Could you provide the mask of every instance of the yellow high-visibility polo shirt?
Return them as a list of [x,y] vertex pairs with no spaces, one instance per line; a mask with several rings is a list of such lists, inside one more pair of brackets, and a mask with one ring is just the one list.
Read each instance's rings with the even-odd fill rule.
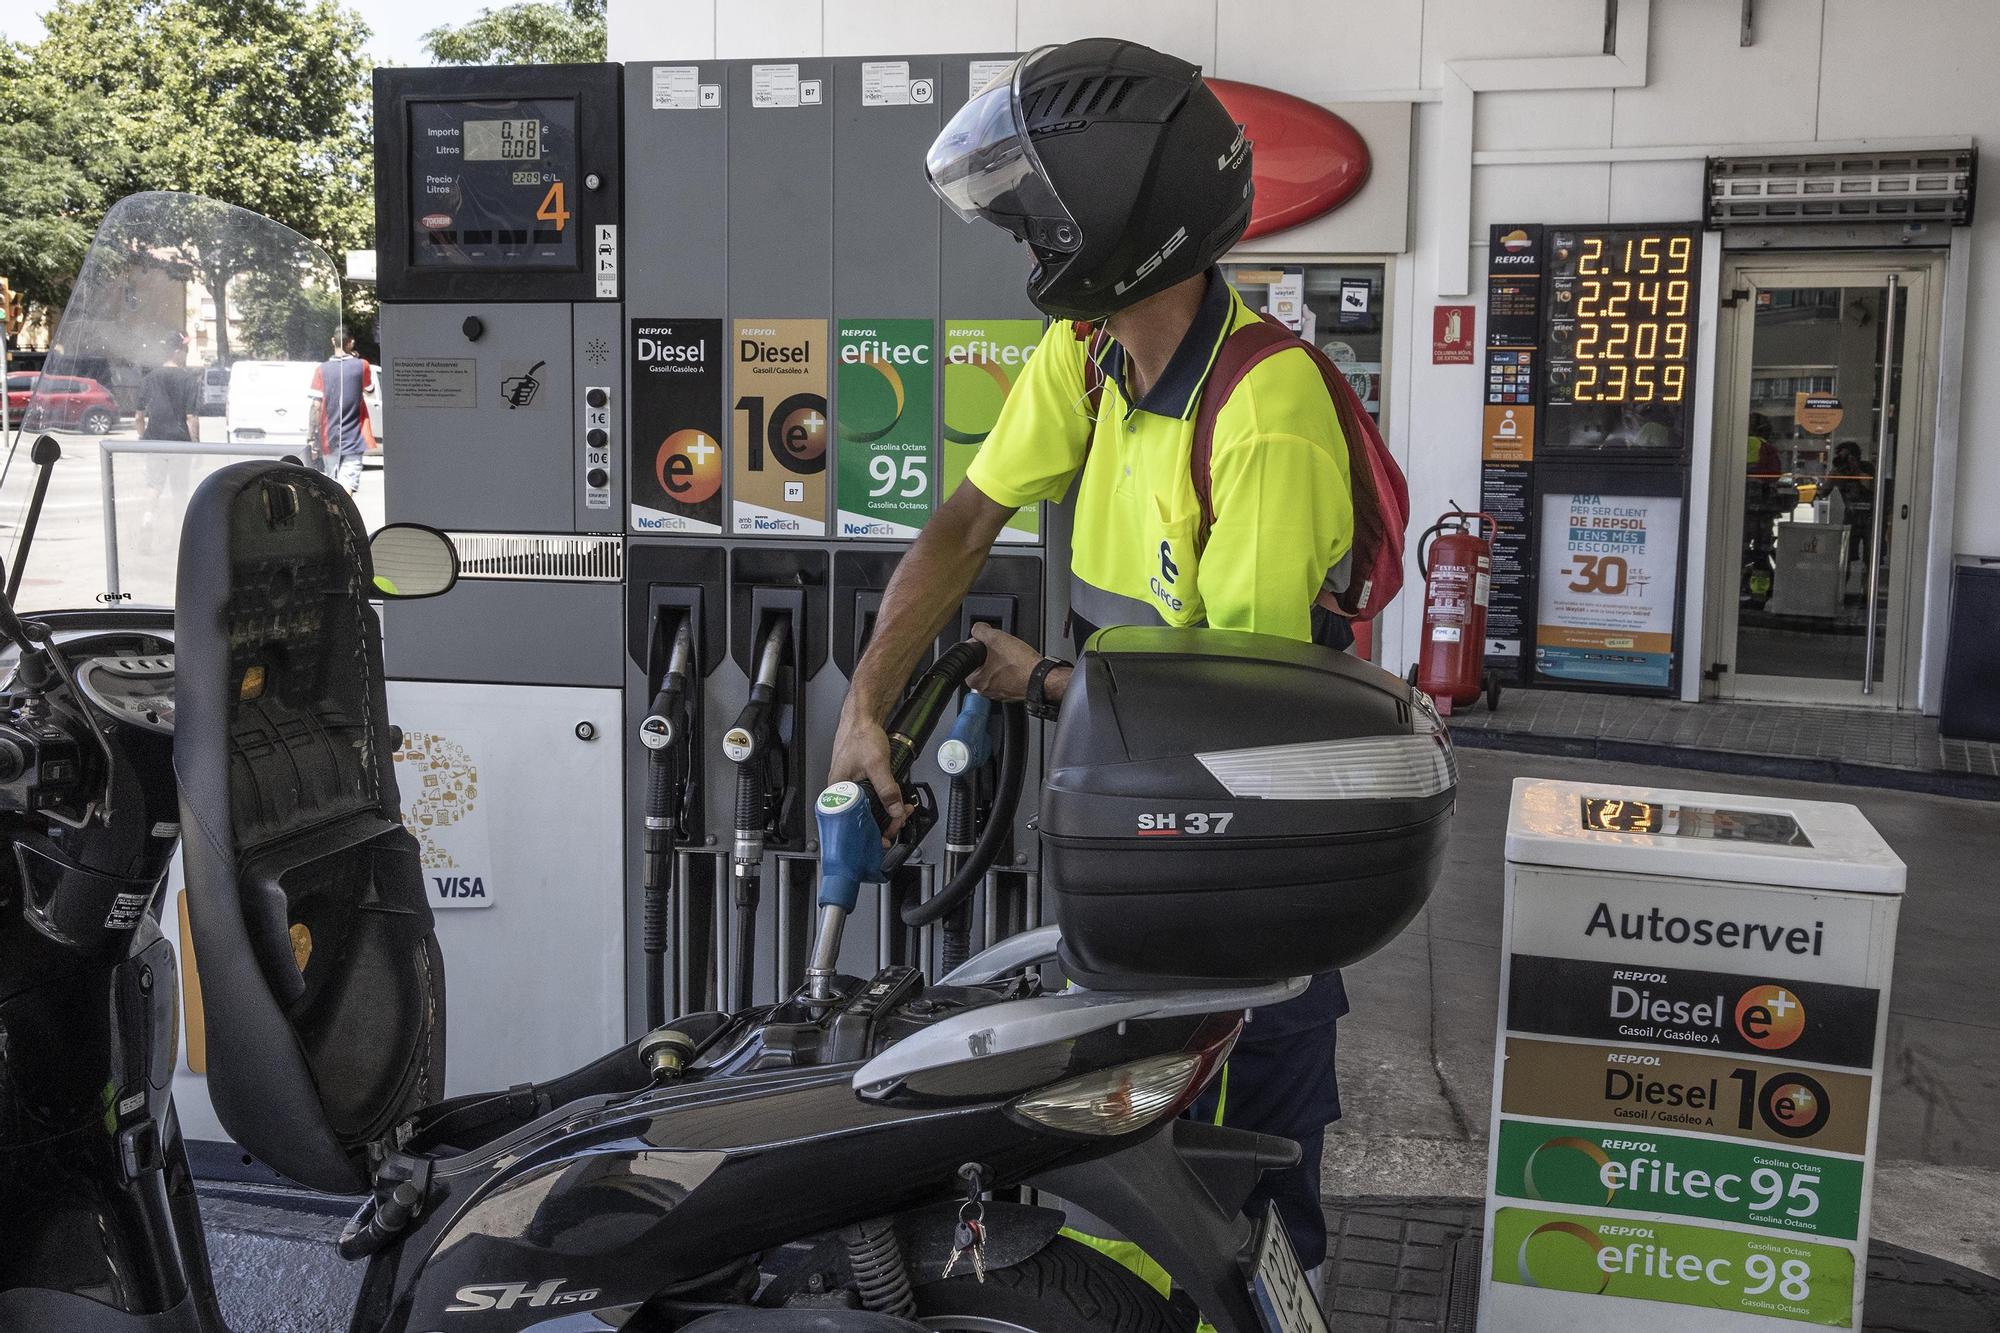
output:
[[1295,347],[1268,356],[1251,370],[1220,409],[1213,434],[1210,483],[1215,520],[1204,548],[1195,550],[1201,513],[1189,466],[1195,419],[1203,385],[1227,333],[1259,319],[1213,269],[1200,311],[1158,382],[1134,404],[1126,390],[1124,352],[1112,342],[1099,354],[1105,382],[1096,418],[1091,418],[1084,374],[1090,346],[1067,320],[1054,322],[1021,373],[992,430],[968,469],[968,479],[993,501],[1013,508],[1063,497],[1082,470],[1073,505],[1071,610],[1092,627],[1125,624],[1218,627],[1311,640],[1311,610],[1326,574],[1352,545],[1353,525],[1348,452],[1328,389],[1307,351]]

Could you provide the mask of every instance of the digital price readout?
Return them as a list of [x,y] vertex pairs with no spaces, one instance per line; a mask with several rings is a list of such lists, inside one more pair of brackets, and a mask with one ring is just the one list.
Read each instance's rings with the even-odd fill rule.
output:
[[579,262],[574,196],[579,172],[574,98],[545,98],[507,102],[419,101],[410,103],[410,213],[411,263],[415,268],[521,270],[576,268]]
[[1693,361],[1699,261],[1697,237],[1692,227],[1611,227],[1603,228],[1552,228],[1547,232],[1549,284],[1545,331],[1544,448],[1676,454],[1686,447],[1693,397]]

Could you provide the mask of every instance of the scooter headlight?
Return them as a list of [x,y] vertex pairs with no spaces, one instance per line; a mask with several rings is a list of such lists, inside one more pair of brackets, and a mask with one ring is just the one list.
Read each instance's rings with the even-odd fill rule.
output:
[[1207,1062],[1202,1052],[1178,1052],[1153,1056],[1067,1080],[1022,1097],[1009,1108],[1015,1113],[1045,1128],[1097,1137],[1130,1134],[1182,1109],[1190,1099],[1187,1094]]

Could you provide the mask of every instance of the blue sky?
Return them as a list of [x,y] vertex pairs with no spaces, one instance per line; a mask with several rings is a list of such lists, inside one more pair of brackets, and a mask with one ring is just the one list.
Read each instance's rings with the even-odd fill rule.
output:
[[[500,8],[508,0],[431,0],[420,6],[404,0],[342,0],[347,7],[358,11],[374,33],[368,48],[378,64],[397,65],[427,63],[420,40],[422,33],[440,25],[461,23],[477,15],[482,8]],[[19,41],[36,41],[43,35],[38,15],[48,7],[48,0],[0,0],[0,36]]]

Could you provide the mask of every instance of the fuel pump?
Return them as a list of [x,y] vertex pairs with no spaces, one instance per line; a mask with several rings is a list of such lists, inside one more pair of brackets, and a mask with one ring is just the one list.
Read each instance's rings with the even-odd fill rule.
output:
[[667,1014],[666,956],[672,904],[676,886],[677,846],[683,836],[683,811],[699,810],[698,765],[693,756],[697,734],[690,685],[695,668],[694,633],[689,615],[681,610],[671,615],[673,627],[668,635],[663,624],[655,631],[669,642],[656,693],[638,730],[640,742],[647,752],[647,775],[643,838],[643,943],[647,1024],[652,1029],[664,1024]]
[[754,980],[758,913],[767,833],[773,820],[781,817],[793,775],[784,737],[791,730],[792,710],[781,702],[780,693],[792,654],[793,622],[790,614],[768,610],[757,634],[753,656],[754,668],[748,701],[723,739],[723,752],[737,767],[731,863],[735,933],[731,959],[731,1008],[748,1008]]

